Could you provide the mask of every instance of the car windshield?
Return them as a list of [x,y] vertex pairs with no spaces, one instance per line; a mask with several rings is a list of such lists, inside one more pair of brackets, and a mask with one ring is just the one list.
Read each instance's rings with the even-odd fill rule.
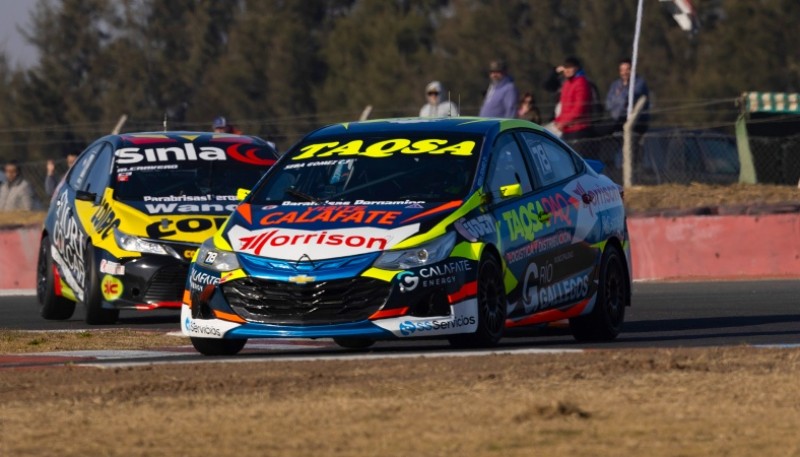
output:
[[252,144],[208,143],[160,144],[148,144],[143,147],[120,148],[115,153],[116,158],[113,171],[115,194],[119,200],[144,200],[168,198],[178,198],[185,200],[223,199],[228,200],[234,199],[238,188],[251,188],[275,160],[276,154],[270,147]]
[[253,193],[249,202],[256,204],[288,202],[314,202],[318,203],[341,202],[402,202],[410,199],[416,202],[450,201],[465,198],[471,187],[475,173],[482,137],[476,136],[441,134],[421,136],[388,133],[378,136],[357,136],[307,140],[291,150],[288,157],[273,169],[262,184]]

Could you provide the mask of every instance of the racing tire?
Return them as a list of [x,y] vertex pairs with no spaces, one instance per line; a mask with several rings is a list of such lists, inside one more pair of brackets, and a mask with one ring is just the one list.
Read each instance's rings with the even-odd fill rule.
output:
[[630,295],[630,282],[623,255],[615,246],[609,246],[604,252],[601,259],[596,302],[593,309],[588,315],[571,318],[569,322],[571,332],[577,341],[610,341],[616,338],[620,332],[624,321],[625,307],[629,305]]
[[40,314],[44,319],[51,320],[65,320],[73,316],[76,305],[75,301],[56,295],[56,283],[57,279],[54,270],[54,264],[50,253],[51,245],[48,237],[44,236],[41,241],[37,264],[37,297],[40,304]]
[[95,251],[93,246],[89,243],[86,248],[84,254],[84,263],[85,267],[84,276],[83,302],[85,309],[85,322],[90,325],[103,325],[114,324],[118,320],[119,314],[119,310],[115,309],[106,309],[102,307],[102,298],[100,280],[95,260]]
[[191,343],[196,350],[203,355],[208,356],[230,356],[238,354],[246,344],[248,340],[246,339],[223,339],[201,338],[190,337]]
[[343,348],[350,349],[366,349],[374,345],[375,341],[367,338],[333,338],[333,341],[339,346]]
[[452,346],[468,348],[489,347],[496,346],[504,334],[507,311],[507,303],[502,272],[499,262],[494,256],[489,255],[482,259],[478,268],[477,302],[478,322],[476,331],[471,334],[462,334],[449,337],[449,341]]

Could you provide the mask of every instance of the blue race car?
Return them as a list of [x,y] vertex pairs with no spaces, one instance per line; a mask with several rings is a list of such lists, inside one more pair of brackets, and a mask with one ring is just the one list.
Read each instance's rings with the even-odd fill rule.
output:
[[217,233],[201,245],[191,264],[182,306],[181,327],[198,351],[209,356],[238,354],[249,338],[331,338],[343,348],[366,348],[378,340],[441,336],[460,348],[497,345],[507,328],[545,324],[566,319],[577,340],[612,340],[619,334],[631,296],[630,253],[622,188],[594,169],[564,143],[535,124],[523,120],[472,118],[418,119],[414,118],[335,124],[311,132],[280,158],[243,200]]

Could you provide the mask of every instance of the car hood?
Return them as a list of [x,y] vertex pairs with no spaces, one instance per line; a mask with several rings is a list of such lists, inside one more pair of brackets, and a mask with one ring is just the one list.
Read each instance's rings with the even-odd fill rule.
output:
[[463,202],[458,200],[444,203],[409,202],[356,206],[344,206],[305,204],[257,206],[245,203],[238,207],[227,224],[224,236],[235,252],[282,260],[296,260],[303,257],[312,260],[345,257],[387,250],[416,235],[423,234],[440,225],[446,225],[463,207]]
[[138,200],[115,201],[111,212],[119,221],[117,226],[122,232],[150,239],[198,244],[212,236],[219,228],[223,226],[229,215],[236,206],[235,202],[216,200],[200,202],[159,202],[155,203]]

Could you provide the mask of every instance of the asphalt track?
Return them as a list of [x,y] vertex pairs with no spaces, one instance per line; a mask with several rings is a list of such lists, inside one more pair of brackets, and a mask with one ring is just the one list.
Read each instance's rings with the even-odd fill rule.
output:
[[[800,280],[735,281],[731,282],[636,282],[633,289],[633,306],[628,309],[623,333],[612,343],[576,343],[566,328],[528,329],[508,334],[495,352],[530,352],[557,350],[731,346],[742,345],[800,347]],[[329,340],[252,340],[237,358],[242,361],[264,358],[283,360],[287,359],[357,357],[404,357],[426,355],[449,355],[453,352],[445,340],[428,340],[379,342],[368,351],[355,353],[339,348]],[[173,311],[145,312],[122,312],[118,324],[106,326],[87,326],[81,319],[83,309],[79,306],[74,317],[66,321],[45,321],[39,317],[36,297],[28,295],[0,295],[0,329],[51,331],[114,328],[178,331],[178,313]],[[149,352],[140,353],[122,351],[118,357],[98,357],[109,364],[127,359],[147,363],[154,361],[185,362],[205,360],[188,346],[155,357]],[[97,360],[97,353],[75,354]]]

